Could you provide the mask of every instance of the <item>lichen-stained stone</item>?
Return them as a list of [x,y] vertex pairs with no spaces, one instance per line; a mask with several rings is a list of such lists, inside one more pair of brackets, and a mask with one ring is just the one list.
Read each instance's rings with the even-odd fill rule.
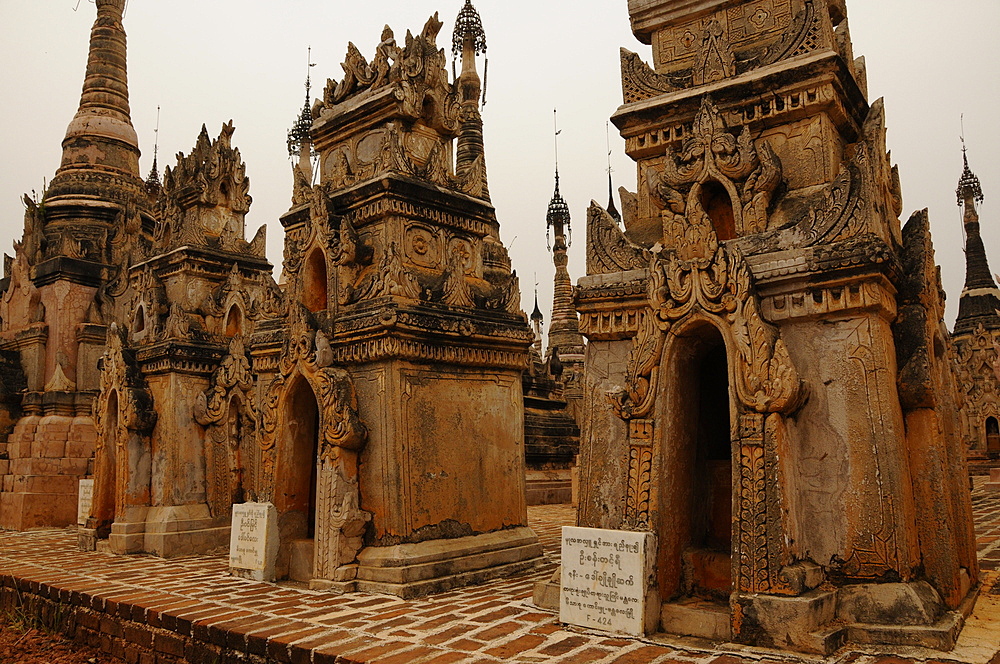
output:
[[[950,646],[978,590],[967,478],[957,419],[957,392],[925,213],[902,228],[899,177],[886,152],[882,103],[867,104],[863,60],[854,60],[843,2],[823,0],[755,0],[747,2],[630,0],[633,33],[654,48],[652,67],[627,50],[622,53],[623,104],[613,117],[638,168],[637,189],[623,194],[623,229],[595,203],[588,217],[587,276],[579,280],[576,301],[588,347],[580,471],[584,486],[578,522],[585,526],[653,531],[657,536],[657,585],[664,604],[661,627],[705,637],[724,633],[741,642],[828,654],[846,640]],[[718,628],[718,615],[728,615],[730,630]]]
[[[295,135],[300,154],[292,207],[281,219],[285,230],[284,292],[279,316],[259,327],[250,342],[261,413],[261,452],[254,480],[257,494],[277,505],[281,537],[278,566],[295,566],[304,539],[313,542],[312,586],[340,590],[355,588],[412,597],[532,567],[540,555],[537,539],[525,525],[522,370],[526,368],[532,336],[520,307],[518,288],[489,198],[478,103],[481,85],[474,61],[486,43],[474,7],[465,5],[453,38],[454,53],[462,56],[461,74],[450,82],[436,39],[442,24],[436,16],[401,45],[387,27],[371,64],[350,45],[341,82],[330,80],[311,112],[311,132]],[[319,185],[310,185],[309,149],[319,154]]]

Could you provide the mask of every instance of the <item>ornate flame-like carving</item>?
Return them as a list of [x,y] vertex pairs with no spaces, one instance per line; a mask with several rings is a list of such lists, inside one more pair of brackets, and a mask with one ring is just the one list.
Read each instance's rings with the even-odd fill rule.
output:
[[691,238],[691,231],[701,227],[685,228],[685,224],[699,224],[710,220],[703,198],[703,190],[708,183],[716,183],[725,189],[732,209],[734,230],[737,237],[766,231],[768,217],[767,212],[773,195],[781,179],[781,164],[766,140],[756,149],[745,126],[736,137],[728,130],[719,111],[706,95],[694,121],[692,135],[682,145],[679,152],[667,155],[662,173],[649,172],[649,192],[664,208],[664,244],[669,247],[672,239],[678,237],[689,239],[686,246],[703,248],[705,257],[715,252],[705,233]]
[[743,258],[735,251],[719,247],[710,259],[681,260],[673,251],[665,257],[653,255],[649,270],[649,309],[645,312],[630,354],[626,375],[626,387],[610,396],[617,413],[624,419],[644,417],[650,412],[656,395],[656,382],[665,336],[674,325],[693,315],[702,316],[714,321],[723,332],[736,359],[735,394],[744,406],[758,412],[791,412],[798,408],[806,391],[792,364],[786,348],[775,328],[762,319],[759,298],[752,292],[750,272]]
[[206,456],[209,461],[209,505],[214,516],[229,514],[232,504],[240,502],[247,497],[244,478],[254,476],[248,467],[251,460],[245,453],[241,444],[243,440],[253,440],[257,416],[252,390],[254,380],[249,359],[241,336],[237,335],[231,340],[227,354],[213,374],[211,387],[197,396],[193,409],[195,420],[207,429]]
[[587,214],[587,275],[604,274],[645,268],[649,259],[644,258],[642,249],[630,242],[607,211],[594,201],[592,201]]
[[384,29],[373,60],[370,64],[353,43],[348,44],[348,51],[342,66],[346,76],[340,81],[328,80],[321,104],[327,108],[340,104],[353,96],[391,86],[395,87],[393,95],[402,103],[404,113],[413,118],[422,117],[426,104],[432,104],[440,113],[438,118],[449,131],[456,130],[459,116],[459,102],[448,82],[445,51],[436,46],[436,38],[443,24],[436,15],[429,18],[422,32],[415,36],[407,31],[404,48],[397,45],[393,32],[387,25]]
[[162,193],[159,203],[160,219],[154,231],[154,252],[160,253],[185,244],[218,246],[225,250],[263,256],[265,237],[263,229],[259,229],[252,242],[246,243],[244,233],[244,217],[250,208],[249,181],[239,150],[232,147],[231,138],[235,130],[231,121],[222,127],[219,138],[213,141],[209,139],[207,129],[203,126],[193,150],[188,156],[178,152],[176,166],[165,168]]

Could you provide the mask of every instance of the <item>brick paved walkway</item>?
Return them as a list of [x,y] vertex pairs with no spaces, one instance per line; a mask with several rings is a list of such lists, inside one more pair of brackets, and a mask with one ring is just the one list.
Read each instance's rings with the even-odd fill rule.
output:
[[[0,609],[32,597],[37,611],[75,639],[97,645],[131,663],[271,661],[299,664],[432,664],[510,662],[558,664],[647,664],[700,662],[706,664],[815,662],[819,660],[736,646],[659,636],[648,639],[617,638],[559,625],[555,616],[531,605],[533,582],[549,577],[558,560],[559,527],[572,523],[575,515],[569,506],[529,507],[529,521],[543,542],[550,560],[535,573],[408,602],[391,596],[357,594],[338,596],[286,586],[274,586],[228,576],[225,556],[196,556],[168,561],[148,556],[119,557],[104,553],[76,551],[73,531],[0,532]],[[832,661],[869,664],[943,658],[948,661],[1000,664],[1000,572],[987,573],[986,587],[955,651],[946,654],[910,648],[840,652]],[[995,570],[1000,563],[1000,494],[985,495],[978,479],[974,499],[980,553],[984,566]]]
[[1000,492],[984,492],[983,485],[989,480],[988,476],[974,476],[973,504],[974,518],[976,524],[977,548],[981,569],[988,570],[1000,570]]

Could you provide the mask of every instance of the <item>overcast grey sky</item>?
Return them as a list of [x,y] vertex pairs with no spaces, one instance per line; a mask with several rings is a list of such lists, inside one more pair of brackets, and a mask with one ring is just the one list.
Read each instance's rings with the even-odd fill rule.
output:
[[[370,59],[386,22],[401,41],[407,29],[418,32],[433,11],[445,22],[438,45],[448,46],[454,18],[465,0],[385,0],[378,2],[219,0],[130,0],[126,13],[132,117],[140,138],[144,174],[152,161],[157,104],[162,106],[159,139],[160,167],[173,163],[177,151],[190,151],[203,122],[214,138],[223,122],[233,119],[237,129],[234,140],[246,160],[254,201],[247,223],[249,237],[264,223],[268,224],[268,258],[281,264],[281,227],[276,220],[289,206],[291,177],[284,136],[303,104],[307,46],[312,45],[314,90],[320,92],[327,77],[339,78],[348,40]],[[540,303],[547,320],[554,272],[545,244],[544,213],[553,188],[552,108],[559,108],[561,185],[575,219],[570,268],[574,280],[584,273],[586,207],[591,199],[607,202],[605,122],[621,102],[618,48],[624,45],[650,61],[649,48],[638,43],[629,31],[626,0],[477,0],[487,35],[489,64],[485,132],[490,188],[503,233],[522,283],[523,307],[530,312],[532,283],[537,273]],[[913,210],[929,207],[938,263],[942,264],[951,325],[964,278],[961,228],[954,190],[961,171],[960,114],[964,113],[970,163],[984,186],[983,234],[994,270],[1000,270],[1000,161],[1000,137],[994,117],[1000,107],[1000,60],[994,50],[1000,31],[1000,1],[989,0],[847,0],[855,54],[866,56],[870,98],[885,97],[889,146],[902,175],[905,220]],[[0,251],[9,252],[22,227],[21,193],[41,190],[59,165],[62,136],[78,105],[95,7],[89,0],[47,0],[0,0]],[[615,184],[635,190],[635,170],[612,126],[611,145]]]

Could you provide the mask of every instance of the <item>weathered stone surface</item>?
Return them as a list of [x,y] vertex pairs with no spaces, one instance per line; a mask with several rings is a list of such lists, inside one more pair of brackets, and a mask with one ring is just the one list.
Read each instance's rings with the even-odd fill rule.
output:
[[[977,574],[964,463],[958,435],[955,381],[948,364],[942,305],[925,216],[918,215],[902,230],[899,178],[886,153],[883,106],[866,102],[864,69],[852,55],[843,2],[773,1],[754,29],[743,29],[759,2],[668,2],[637,0],[628,4],[635,36],[653,46],[653,67],[622,52],[623,104],[612,118],[639,168],[636,190],[623,195],[624,231],[597,205],[588,217],[588,276],[579,280],[576,299],[588,344],[581,449],[581,525],[654,531],[658,539],[656,588],[666,603],[660,618],[665,629],[693,632],[700,602],[715,602],[715,616],[725,615],[734,641],[826,653],[848,639],[924,644],[929,623],[967,598]],[[877,602],[863,610],[855,590],[871,585],[905,603],[906,589],[933,589],[937,603],[913,600],[897,614]],[[720,637],[727,630],[703,627],[700,635]]]

